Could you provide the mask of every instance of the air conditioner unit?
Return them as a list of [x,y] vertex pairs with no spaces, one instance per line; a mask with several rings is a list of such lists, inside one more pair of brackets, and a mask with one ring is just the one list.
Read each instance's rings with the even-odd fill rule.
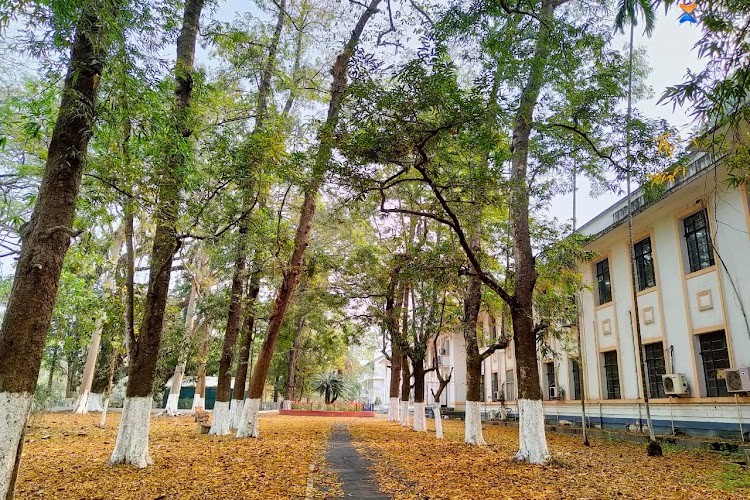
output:
[[448,353],[446,348],[440,348],[439,352],[441,356],[442,355],[447,355]]
[[750,392],[750,368],[746,367],[745,368],[735,369],[724,369],[724,376],[728,392],[735,393]]
[[668,374],[662,375],[663,388],[666,395],[679,396],[685,396],[689,395],[689,389],[686,377],[680,373],[675,373],[673,374]]
[[549,398],[552,399],[562,399],[564,395],[564,389],[560,387],[553,386],[549,388]]
[[501,399],[501,392],[499,391],[494,391],[493,394],[493,401],[497,401]]

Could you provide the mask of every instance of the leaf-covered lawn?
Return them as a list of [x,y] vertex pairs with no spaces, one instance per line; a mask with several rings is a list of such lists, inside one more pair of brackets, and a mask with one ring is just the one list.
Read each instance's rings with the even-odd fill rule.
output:
[[517,429],[494,426],[485,427],[484,435],[489,446],[481,448],[463,445],[463,422],[445,421],[445,441],[436,440],[433,433],[418,433],[389,422],[379,420],[368,423],[357,422],[350,426],[357,448],[374,461],[376,474],[382,489],[394,495],[396,499],[428,498],[432,499],[537,498],[589,498],[594,499],[617,498],[701,499],[727,498],[750,499],[750,483],[739,480],[730,481],[733,473],[748,479],[748,471],[726,463],[724,458],[715,453],[667,449],[663,458],[646,457],[644,446],[620,442],[610,442],[594,439],[590,448],[583,447],[579,438],[552,433],[547,434],[556,465],[543,467],[515,463],[510,460],[517,447]]
[[201,499],[205,498],[238,499],[304,498],[311,464],[319,465],[315,480],[316,489],[336,488],[331,475],[320,472],[324,448],[334,423],[332,419],[263,415],[260,419],[260,439],[237,439],[232,436],[214,437],[199,434],[191,416],[151,418],[150,450],[154,466],[141,470],[128,466],[111,467],[106,464],[115,442],[119,414],[111,413],[105,430],[95,427],[100,415],[48,414],[34,420],[27,432],[21,469],[16,491],[18,499]]

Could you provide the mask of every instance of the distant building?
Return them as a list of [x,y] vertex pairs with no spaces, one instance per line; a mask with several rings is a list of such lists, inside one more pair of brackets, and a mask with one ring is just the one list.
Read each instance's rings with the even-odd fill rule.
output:
[[[179,396],[178,409],[190,410],[192,407],[193,399],[195,394],[196,382],[195,377],[185,376],[183,379]],[[214,407],[218,382],[218,377],[214,376],[206,376],[205,385],[205,409],[210,410]],[[163,389],[162,403],[161,407],[165,408],[172,383],[172,377],[164,384]],[[231,381],[230,398],[233,391],[234,381],[233,377]]]

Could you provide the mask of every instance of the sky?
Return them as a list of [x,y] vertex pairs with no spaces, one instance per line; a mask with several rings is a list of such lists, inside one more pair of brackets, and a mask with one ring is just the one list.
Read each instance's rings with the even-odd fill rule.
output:
[[[662,118],[678,129],[683,140],[689,137],[693,121],[687,116],[687,109],[673,109],[672,103],[657,105],[657,101],[667,87],[681,82],[688,69],[697,70],[702,69],[704,62],[698,60],[697,52],[692,48],[701,36],[701,27],[690,23],[678,24],[678,15],[673,8],[667,15],[661,8],[657,14],[656,29],[649,39],[637,25],[635,33],[635,46],[646,48],[646,59],[652,70],[647,79],[647,84],[652,90],[652,97],[634,103],[634,108],[649,118]],[[612,193],[607,193],[595,198],[590,197],[590,185],[583,179],[579,179],[577,205],[577,227],[581,226],[616,202],[622,196]],[[572,220],[572,193],[562,196],[558,196],[552,200],[549,215],[563,222]],[[627,35],[618,35],[616,46],[626,47],[628,42]]]

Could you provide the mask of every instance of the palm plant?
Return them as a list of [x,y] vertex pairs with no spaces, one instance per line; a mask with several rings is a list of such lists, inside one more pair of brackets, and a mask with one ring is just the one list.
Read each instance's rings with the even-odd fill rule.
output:
[[317,375],[313,381],[313,389],[325,398],[325,404],[333,404],[344,391],[344,387],[345,385],[343,376],[341,374],[334,372],[329,372],[327,373]]
[[[626,175],[628,210],[628,222],[630,257],[631,285],[634,307],[633,320],[635,324],[634,333],[640,361],[644,359],[638,304],[637,290],[636,286],[637,278],[634,264],[635,260],[632,221],[631,177],[632,161],[630,152],[631,138],[633,65],[634,45],[634,31],[639,19],[643,18],[645,35],[650,36],[653,32],[655,25],[655,7],[659,0],[652,2],[648,0],[619,0],[617,12],[615,18],[615,29],[623,33],[626,23],[630,26],[627,108],[626,129]],[[646,412],[646,417],[649,434],[649,442],[647,450],[649,456],[662,456],[662,449],[655,437],[651,416],[647,385],[645,376],[646,367],[642,366],[640,372],[640,378]]]

